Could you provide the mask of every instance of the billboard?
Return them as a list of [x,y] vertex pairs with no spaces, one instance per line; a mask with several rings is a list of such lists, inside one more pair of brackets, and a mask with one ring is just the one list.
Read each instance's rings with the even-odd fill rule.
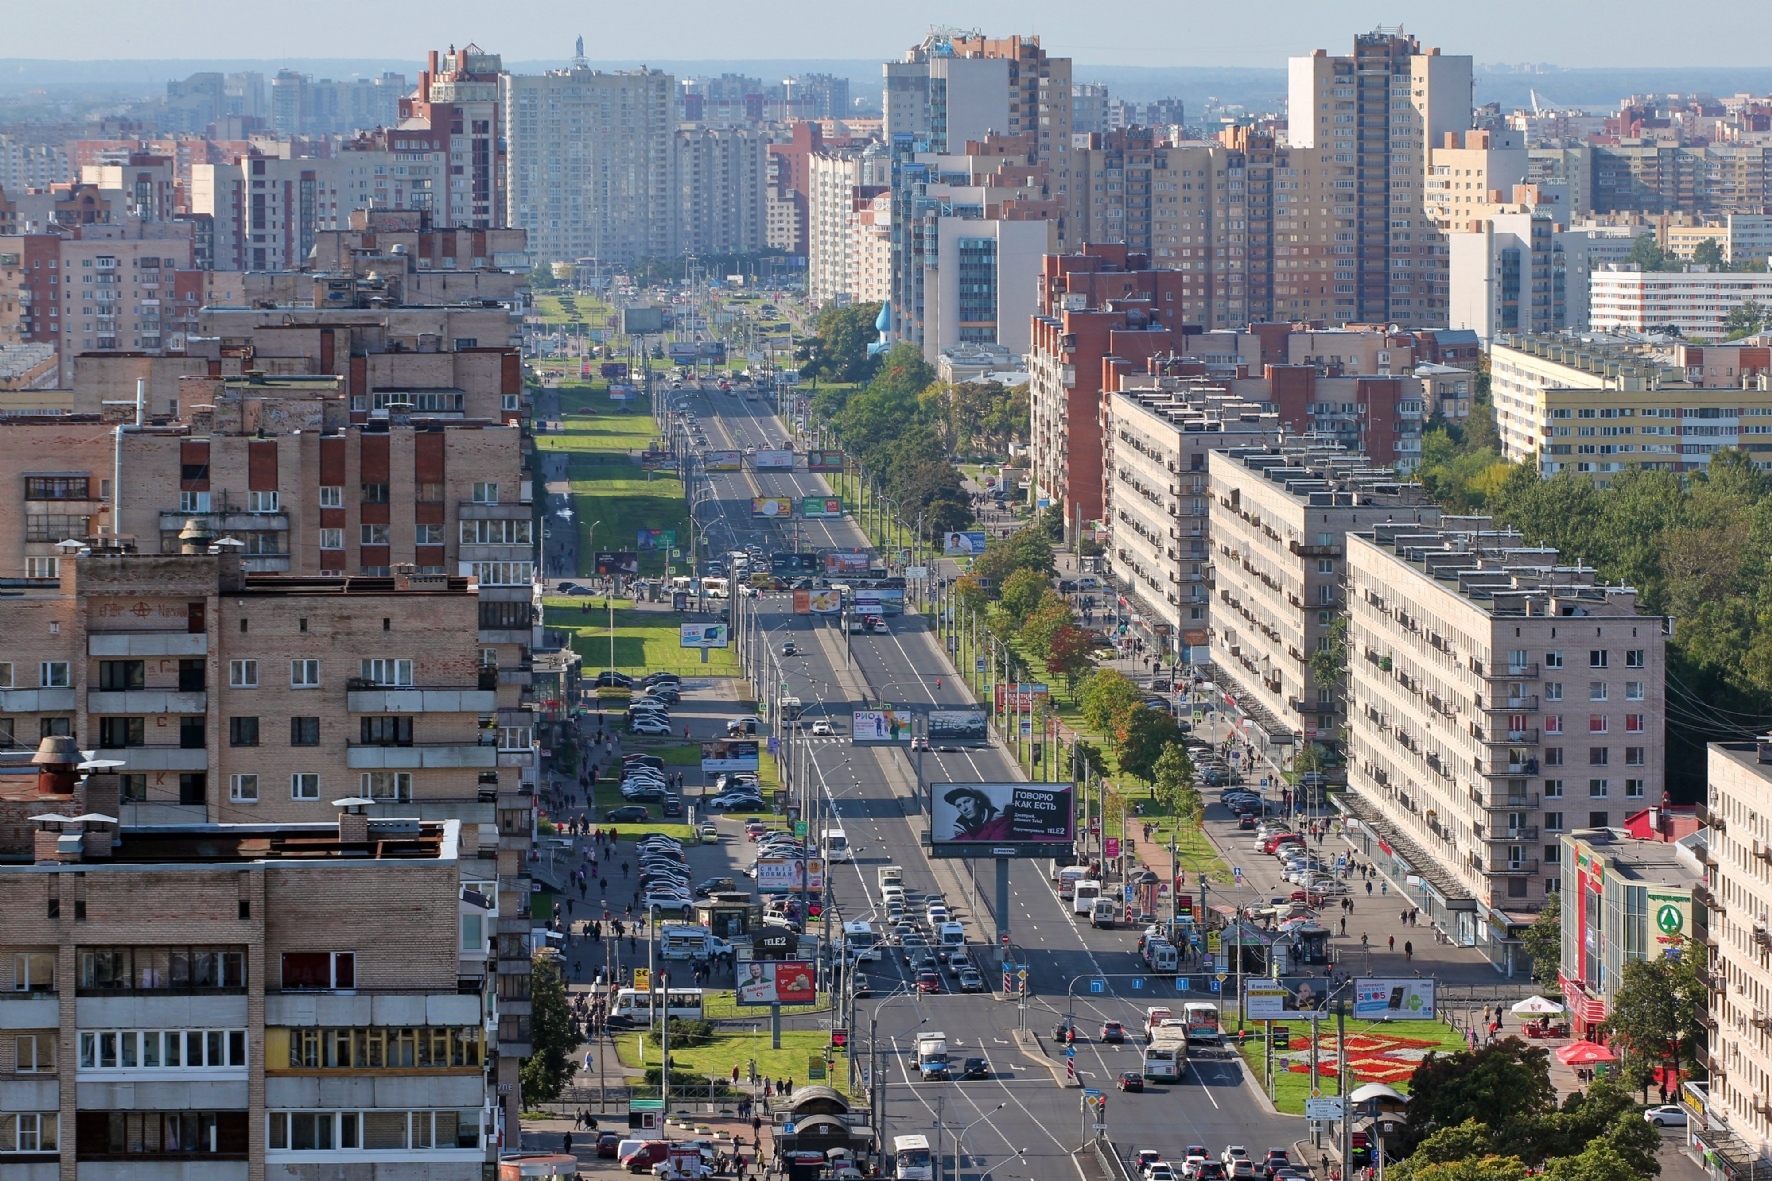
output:
[[730,626],[726,623],[682,623],[680,627],[680,648],[725,648],[729,646],[730,638]]
[[770,555],[770,572],[780,576],[811,575],[819,573],[822,569],[821,555],[811,552],[798,553],[788,552],[775,552]]
[[912,736],[913,714],[907,710],[883,709],[852,711],[852,733],[854,742],[859,744],[907,742]]
[[636,550],[641,551],[670,550],[676,547],[676,530],[654,529],[637,529],[636,534]]
[[790,450],[763,449],[759,448],[753,452],[753,470],[792,470],[794,466],[794,453]]
[[760,893],[799,893],[803,885],[808,892],[821,894],[825,886],[823,861],[817,857],[806,861],[792,857],[771,857],[757,859],[757,887]]
[[[1322,978],[1300,980],[1295,990],[1283,981],[1263,980],[1246,984],[1244,991],[1245,1018],[1253,1021],[1308,1020],[1314,1015],[1321,1016],[1323,1003],[1328,993]],[[1431,995],[1432,980],[1411,981],[1410,984],[1427,984]],[[1386,981],[1387,984],[1399,984],[1403,981]]]
[[900,588],[858,588],[853,591],[854,609],[858,614],[865,615],[894,616],[903,614],[904,608],[904,590]]
[[641,465],[644,470],[657,470],[665,467],[674,466],[674,458],[669,451],[648,448],[642,451],[641,458]]
[[802,498],[801,507],[801,515],[806,518],[841,518],[844,512],[842,499],[838,497],[825,497],[811,496]]
[[1073,784],[1029,783],[947,783],[931,784],[930,827],[933,855],[940,857],[1019,856],[1052,856],[1057,849],[1069,849],[1075,840]]
[[950,531],[943,534],[944,556],[972,556],[984,554],[987,535],[984,531]]
[[824,553],[824,571],[827,576],[858,574],[866,574],[869,568],[870,558],[868,554],[861,552],[843,552],[833,551]]
[[816,973],[811,962],[795,960],[774,961],[754,959],[737,964],[736,1004],[743,1006],[753,1006],[777,1004],[810,1004],[816,1002]]
[[793,514],[793,499],[789,497],[752,497],[751,502],[751,516],[758,518],[791,518]]
[[599,551],[594,554],[594,566],[596,574],[600,576],[621,575],[637,575],[639,571],[638,553],[629,551]]
[[661,333],[664,329],[664,308],[649,306],[621,308],[621,331],[631,335]]
[[754,739],[721,739],[702,744],[701,769],[705,772],[740,771],[759,771],[759,742]]
[[1353,1017],[1360,1020],[1405,1019],[1433,1020],[1435,1016],[1435,981],[1431,978],[1387,979],[1379,978],[1356,980]]
[[793,592],[793,610],[795,614],[838,614],[841,609],[841,594],[838,590],[823,589],[821,590],[797,590]]
[[943,738],[969,740],[984,740],[988,733],[985,715],[979,710],[932,710],[928,715],[927,732],[930,739]]
[[995,687],[995,707],[999,710],[1007,709],[1024,712],[1029,712],[1034,709],[1036,699],[1047,694],[1048,686],[1043,683],[1024,683],[1013,685],[998,683]]
[[708,450],[703,453],[703,467],[709,471],[742,471],[742,452],[738,450]]
[[845,467],[845,453],[840,450],[810,450],[806,453],[808,470],[813,471],[843,471]]

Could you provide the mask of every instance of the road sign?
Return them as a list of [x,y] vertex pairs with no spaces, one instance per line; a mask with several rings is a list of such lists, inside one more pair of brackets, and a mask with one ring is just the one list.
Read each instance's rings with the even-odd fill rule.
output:
[[1212,980],[1210,991],[1214,992],[1220,992],[1222,989],[1222,977]]
[[1221,972],[1217,974],[1217,979],[1221,984],[1227,977],[1227,973]]
[[1145,986],[1145,979],[1141,977],[1135,977],[1132,982],[1133,988],[1136,990],[1142,990]]
[[1076,1052],[1073,1046],[1067,1045],[1065,1051],[1065,1055],[1067,1059],[1074,1058]]
[[1307,1117],[1312,1120],[1329,1121],[1339,1121],[1343,1115],[1343,1099],[1339,1096],[1331,1097],[1307,1098],[1305,1105]]
[[975,660],[975,671],[981,673],[986,672],[986,659],[983,657],[977,657]]
[[1239,885],[1242,883],[1243,875],[1243,871],[1241,867],[1233,867],[1233,874],[1235,883]]
[[1090,980],[1089,984],[1090,992],[1098,994],[1105,992],[1105,981],[1098,978]]
[[1190,978],[1177,977],[1176,982],[1176,987],[1178,992],[1191,991],[1192,989]]

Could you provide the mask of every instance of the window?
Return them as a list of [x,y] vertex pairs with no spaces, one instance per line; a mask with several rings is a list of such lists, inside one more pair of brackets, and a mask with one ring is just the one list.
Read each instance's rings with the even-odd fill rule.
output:
[[1603,734],[1609,732],[1609,715],[1590,715],[1589,728],[1590,734]]
[[1559,682],[1548,682],[1544,684],[1545,700],[1554,702],[1563,700],[1563,684]]
[[283,989],[354,989],[354,952],[286,952],[281,955]]
[[69,671],[70,665],[66,662],[58,661],[40,662],[40,677],[39,684],[41,688],[64,687],[70,687]]
[[1642,767],[1646,765],[1646,760],[1645,756],[1646,748],[1639,746],[1627,746],[1625,750],[1624,762],[1626,766],[1637,767]]
[[259,673],[257,660],[230,660],[230,688],[259,688]]
[[26,476],[25,481],[25,500],[90,500],[90,477],[71,477]]
[[1625,683],[1624,697],[1626,701],[1644,701],[1644,683],[1640,681],[1629,681]]
[[1645,714],[1626,714],[1624,720],[1624,728],[1627,733],[1642,733],[1645,729]]
[[1589,668],[1604,668],[1609,667],[1609,654],[1607,650],[1591,650],[1590,657]]
[[411,802],[412,777],[409,772],[383,772],[364,772],[361,779],[361,795],[365,798],[397,802]]
[[0,689],[14,689],[13,663],[9,662],[0,662]]
[[323,550],[342,550],[344,546],[343,538],[344,532],[342,528],[321,528],[319,532],[319,547]]
[[181,773],[179,777],[179,804],[200,806],[206,804],[206,774],[201,772],[194,773]]
[[255,717],[230,717],[229,722],[230,745],[235,747],[256,746],[259,740],[259,718]]
[[444,544],[444,536],[443,525],[438,523],[430,524],[416,524],[415,529],[415,544],[422,545],[439,545]]
[[140,717],[100,717],[99,722],[99,747],[106,749],[118,749],[145,745],[145,719]]
[[413,682],[413,660],[401,658],[366,658],[361,661],[361,678],[378,686],[411,686]]
[[442,503],[445,499],[445,486],[443,482],[420,481],[416,484],[415,493],[415,501],[419,503]]
[[1645,795],[1645,779],[1625,779],[1625,794],[1627,798],[1640,799]]
[[405,715],[377,715],[360,718],[360,743],[364,745],[387,746],[411,746],[413,739],[412,717]]
[[319,507],[326,508],[343,508],[343,486],[320,486],[319,491]]
[[465,520],[460,522],[460,539],[462,545],[488,544],[511,545],[528,545],[531,541],[531,522],[527,520]]
[[1609,826],[1609,813],[1604,811],[1591,811],[1588,815],[1588,828],[1604,828]]
[[362,545],[371,545],[384,546],[389,544],[389,526],[382,524],[362,524],[360,528],[360,540]]
[[207,513],[211,511],[211,493],[207,491],[187,491],[179,492],[179,511],[190,513]]
[[230,800],[234,802],[251,803],[258,803],[258,776],[254,774],[236,774],[230,778]]
[[[369,1028],[320,1028],[304,1027],[288,1029],[288,1066],[297,1069],[363,1070],[368,1069],[410,1069],[416,1067],[474,1067],[481,1062],[481,1040],[479,1027],[398,1027],[378,1026]],[[281,1062],[280,1055],[269,1060]]]
[[247,1057],[247,1031],[243,1029],[179,1029],[155,1030],[80,1031],[78,1036],[79,1070],[180,1069],[246,1068],[249,1064]]
[[366,504],[385,504],[389,502],[388,493],[388,485],[383,483],[363,483],[361,487],[361,501]]
[[1560,779],[1546,779],[1544,783],[1544,794],[1546,799],[1561,799],[1564,795],[1564,781]]
[[20,1073],[53,1073],[55,1069],[55,1056],[57,1035],[53,1033],[31,1033],[15,1036],[15,1072]]
[[1564,766],[1563,748],[1550,747],[1544,750],[1544,765],[1549,766]]
[[484,916],[476,914],[462,914],[461,919],[461,929],[460,950],[467,952],[484,952],[486,948],[484,929]]
[[320,776],[316,773],[292,773],[291,778],[291,798],[295,800],[318,800],[320,796]]
[[147,775],[139,773],[125,773],[119,776],[119,791],[120,803],[141,803],[147,801]]
[[1543,715],[1543,729],[1546,734],[1562,734],[1564,729],[1562,715]]
[[1589,798],[1606,798],[1609,793],[1609,780],[1604,778],[1594,778],[1589,780]]
[[203,749],[207,747],[207,736],[206,717],[202,715],[184,715],[179,718],[180,730],[179,743],[180,749]]
[[1609,697],[1609,687],[1607,683],[1602,681],[1590,682],[1589,701],[1606,701]]
[[316,659],[297,659],[290,662],[290,679],[292,688],[316,688],[320,686],[320,662]]
[[531,727],[500,727],[498,731],[498,749],[507,751],[522,750],[529,750],[531,743]]
[[534,612],[530,603],[521,601],[481,601],[478,605],[478,625],[481,629],[502,630],[526,629],[532,626],[534,619]]
[[145,663],[139,660],[101,661],[99,667],[99,683],[98,688],[102,691],[126,691],[143,689],[145,682]]
[[247,491],[247,513],[274,513],[279,511],[280,505],[280,493],[276,491]]
[[81,1111],[76,1114],[76,1146],[80,1160],[99,1160],[142,1157],[196,1157],[215,1155],[244,1160],[248,1152],[250,1115],[245,1111]]
[[1564,823],[1564,814],[1560,811],[1544,813],[1544,826],[1547,832],[1562,831]]
[[71,719],[67,717],[44,717],[39,719],[40,738],[53,737],[72,736]]
[[472,485],[472,502],[476,504],[498,504],[499,485],[495,483],[477,482]]
[[314,747],[320,745],[320,720],[318,716],[292,716],[290,720],[290,746]]
[[25,540],[29,542],[55,543],[72,538],[84,538],[90,536],[90,517],[82,515],[60,514],[41,514],[31,513],[25,517]]
[[[529,562],[474,562],[470,564],[471,576],[481,584],[491,586],[524,586],[533,583],[533,564]],[[1325,586],[1321,588],[1333,594],[1333,588]]]
[[14,978],[13,990],[19,992],[54,992],[55,986],[56,952],[19,952],[14,954]]
[[1603,747],[1590,747],[1589,754],[1589,766],[1605,766],[1609,764],[1609,748]]
[[1546,651],[1544,658],[1544,665],[1548,668],[1560,668],[1564,667],[1563,654],[1559,651]]
[[179,660],[178,687],[180,692],[200,692],[206,690],[206,661],[200,658]]
[[1645,650],[1637,649],[1635,650],[1627,650],[1625,654],[1625,667],[1639,669],[1646,667],[1645,660],[1646,655]]
[[97,993],[144,991],[237,991],[246,988],[246,953],[244,947],[161,945],[153,946],[81,947],[78,957],[80,991]]
[[59,1118],[58,1113],[0,1112],[0,1154],[50,1152],[58,1149]]

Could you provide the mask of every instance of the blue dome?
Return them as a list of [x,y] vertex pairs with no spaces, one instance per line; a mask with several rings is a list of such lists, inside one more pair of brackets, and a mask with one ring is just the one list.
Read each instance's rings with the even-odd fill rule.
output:
[[875,330],[885,333],[891,331],[891,313],[889,301],[884,301],[880,311],[874,323]]

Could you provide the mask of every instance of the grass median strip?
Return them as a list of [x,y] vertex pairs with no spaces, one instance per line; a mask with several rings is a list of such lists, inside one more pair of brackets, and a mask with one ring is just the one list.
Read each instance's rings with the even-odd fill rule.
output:
[[[742,1080],[749,1077],[752,1067],[759,1078],[794,1079],[796,1087],[807,1084],[809,1060],[823,1057],[829,1043],[828,1031],[783,1030],[781,1050],[773,1049],[767,1008],[742,1011],[740,1020],[749,1020],[749,1029],[734,1029],[729,1019],[712,1038],[698,1045],[671,1048],[672,1069],[679,1074],[729,1079],[736,1065]],[[662,1054],[655,1032],[620,1034],[615,1043],[623,1065],[637,1068],[660,1067]],[[841,1051],[834,1054],[826,1080],[811,1080],[847,1093],[847,1064]]]
[[[698,649],[680,647],[680,624],[687,618],[670,611],[637,609],[630,600],[617,599],[614,614],[614,668],[635,678],[654,671],[670,671],[685,677],[733,677],[739,674],[736,649],[709,649],[707,663],[703,663]],[[544,601],[547,627],[569,632],[571,645],[583,658],[587,678],[611,667],[610,617],[604,596],[547,597]]]

